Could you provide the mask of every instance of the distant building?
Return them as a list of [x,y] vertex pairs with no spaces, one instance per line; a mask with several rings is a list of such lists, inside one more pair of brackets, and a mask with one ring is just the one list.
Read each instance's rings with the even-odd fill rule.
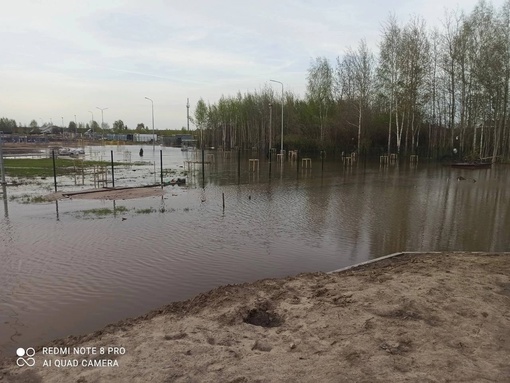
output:
[[158,138],[159,137],[155,134],[133,134],[133,141],[136,142],[157,142]]
[[48,125],[50,126],[42,127],[39,129],[41,133],[46,134],[50,134],[52,133],[52,129],[56,126],[50,125]]
[[165,146],[180,147],[181,147],[183,142],[189,141],[193,140],[193,136],[190,134],[175,134],[177,135],[167,136],[163,137],[163,143]]

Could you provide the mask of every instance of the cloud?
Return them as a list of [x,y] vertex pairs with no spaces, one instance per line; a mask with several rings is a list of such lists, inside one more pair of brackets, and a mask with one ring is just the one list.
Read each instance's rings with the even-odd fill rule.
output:
[[[355,49],[363,37],[372,50],[377,50],[383,23],[392,11],[403,24],[414,14],[423,16],[429,25],[440,22],[445,7],[453,9],[458,5],[470,10],[478,0],[433,0],[426,2],[415,0],[389,0],[384,2],[372,0],[320,0],[312,2],[303,0],[258,1],[228,0],[217,1],[193,0],[182,1],[168,0],[92,0],[79,2],[63,0],[17,0],[6,4],[0,16],[0,47],[4,53],[0,62],[1,104],[9,118],[28,122],[38,114],[60,116],[65,113],[88,118],[88,110],[100,104],[110,108],[104,119],[108,121],[120,118],[130,126],[138,123],[147,110],[145,96],[154,98],[158,114],[158,126],[179,127],[183,118],[183,106],[188,96],[192,105],[201,97],[214,103],[222,95],[233,95],[265,86],[271,77],[284,82],[286,88],[304,96],[306,85],[306,73],[312,57],[325,56],[332,63],[350,47]],[[492,2],[497,8],[504,0],[497,0]]]

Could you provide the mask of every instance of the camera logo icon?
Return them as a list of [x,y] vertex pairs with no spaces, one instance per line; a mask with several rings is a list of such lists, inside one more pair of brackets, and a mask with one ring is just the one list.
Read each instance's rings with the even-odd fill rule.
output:
[[16,354],[18,357],[16,360],[16,364],[21,367],[26,366],[31,367],[35,365],[35,360],[33,357],[35,354],[35,349],[31,347],[30,347],[26,349],[20,347],[16,350]]

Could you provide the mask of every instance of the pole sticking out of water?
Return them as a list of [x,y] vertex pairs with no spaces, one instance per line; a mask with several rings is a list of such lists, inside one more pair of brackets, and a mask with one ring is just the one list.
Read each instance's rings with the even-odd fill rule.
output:
[[205,188],[205,153],[204,148],[202,143],[202,182],[202,187]]
[[224,193],[222,193],[222,197],[223,207],[223,212],[225,209],[225,198]]
[[57,192],[57,182],[56,171],[55,156],[55,152],[56,151],[52,150],[53,167],[54,185],[55,192]]
[[161,184],[161,188],[163,188],[163,161],[162,150],[160,150],[160,176]]
[[5,177],[5,173],[3,157],[2,140],[3,142],[3,131],[0,131],[0,164],[1,180],[1,184],[4,185],[6,184]]
[[114,174],[114,157],[113,150],[111,150],[111,162],[112,178],[112,187],[115,187]]

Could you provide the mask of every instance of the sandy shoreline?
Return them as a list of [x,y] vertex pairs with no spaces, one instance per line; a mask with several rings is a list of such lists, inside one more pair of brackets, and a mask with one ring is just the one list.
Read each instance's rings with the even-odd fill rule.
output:
[[[309,273],[281,279],[267,279],[248,284],[223,286],[183,302],[176,302],[138,318],[125,320],[88,335],[57,340],[45,347],[95,347],[95,351],[82,355],[44,355],[41,346],[37,350],[34,367],[17,367],[15,358],[4,360],[0,369],[0,382],[297,382],[396,382],[413,381],[444,382],[448,381],[493,382],[510,382],[510,254],[443,253],[439,254],[408,254],[337,273]],[[78,367],[55,367],[55,360],[77,361]],[[126,353],[108,354],[108,347],[122,347]],[[119,364],[112,367],[88,367],[87,364]],[[43,368],[43,361],[53,364]]]

